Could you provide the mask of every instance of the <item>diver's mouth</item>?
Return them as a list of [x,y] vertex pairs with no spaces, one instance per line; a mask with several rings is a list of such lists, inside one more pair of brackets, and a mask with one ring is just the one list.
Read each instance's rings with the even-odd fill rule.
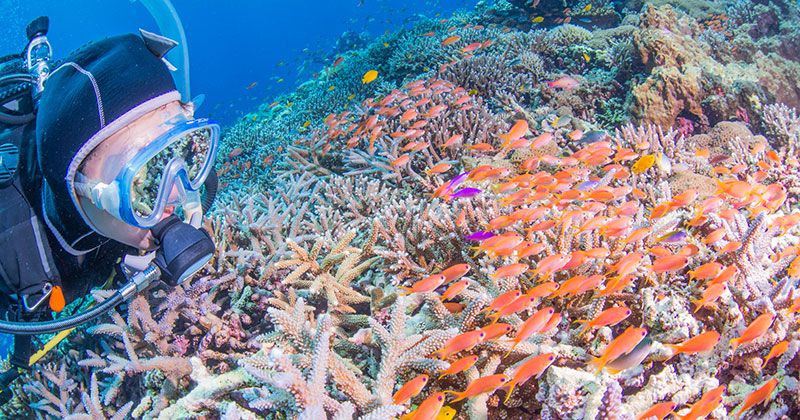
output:
[[167,206],[166,206],[162,215],[162,220],[169,216],[173,214],[175,210],[175,206],[173,205],[169,205]]

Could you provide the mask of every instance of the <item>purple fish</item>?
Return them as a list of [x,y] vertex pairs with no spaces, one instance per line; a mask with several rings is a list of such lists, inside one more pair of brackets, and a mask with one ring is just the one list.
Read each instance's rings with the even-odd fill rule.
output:
[[495,236],[495,234],[491,232],[485,231],[477,231],[465,237],[464,239],[472,241],[482,241],[490,238],[494,236]]
[[475,196],[482,192],[482,190],[475,188],[462,188],[449,195],[450,198],[470,198]]
[[672,243],[682,242],[686,239],[688,235],[685,231],[675,231],[664,235],[656,240],[663,242]]
[[589,180],[579,184],[576,188],[577,190],[584,191],[595,188],[599,183],[599,181],[595,180]]
[[468,172],[464,172],[458,175],[449,182],[448,190],[454,188],[461,183],[466,179],[469,173]]

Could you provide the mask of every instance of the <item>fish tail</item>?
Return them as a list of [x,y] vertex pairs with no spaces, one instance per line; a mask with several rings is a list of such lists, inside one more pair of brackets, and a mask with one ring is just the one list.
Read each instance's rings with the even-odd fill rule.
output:
[[450,402],[452,403],[465,399],[464,393],[450,390],[446,390],[442,392],[446,394],[449,393],[455,395],[456,397],[457,398]]
[[510,355],[519,343],[519,341],[514,340],[514,343],[511,348],[507,351],[503,357],[504,358],[508,357],[509,353]]
[[400,294],[400,296],[405,296],[409,295],[413,293],[413,289],[409,287],[403,286],[401,286],[402,291],[398,294]]
[[511,396],[514,390],[516,385],[516,381],[512,379],[507,386],[508,386],[508,388],[506,396],[504,400],[504,404],[507,403]]
[[734,353],[740,344],[738,339],[736,338],[732,339],[729,342],[732,347],[732,350]]
[[694,300],[691,300],[690,302],[695,305],[696,305],[696,307],[693,312],[694,313],[696,313],[704,306],[703,303],[702,299],[698,299]]
[[602,371],[605,366],[607,362],[604,357],[599,357],[601,358],[592,358],[592,360],[588,363],[596,369],[596,374],[598,374]]

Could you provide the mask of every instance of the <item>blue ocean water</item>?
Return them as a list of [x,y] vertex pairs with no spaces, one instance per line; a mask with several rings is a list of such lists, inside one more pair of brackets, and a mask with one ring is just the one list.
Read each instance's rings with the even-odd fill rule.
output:
[[[227,2],[200,0],[172,0],[186,31],[190,55],[192,93],[207,95],[201,113],[228,124],[276,95],[293,89],[334,58],[337,42],[346,31],[352,33],[350,39],[372,39],[387,31],[396,31],[420,17],[449,16],[454,10],[473,8],[477,0],[413,0],[400,2],[384,0],[319,0],[299,2],[251,0]],[[57,58],[93,39],[144,29],[158,33],[158,27],[143,5],[136,0],[87,0],[65,1],[41,0],[0,0],[2,15],[0,27],[0,55],[21,51],[25,44],[25,25],[36,16],[47,15],[50,19],[50,40]]]

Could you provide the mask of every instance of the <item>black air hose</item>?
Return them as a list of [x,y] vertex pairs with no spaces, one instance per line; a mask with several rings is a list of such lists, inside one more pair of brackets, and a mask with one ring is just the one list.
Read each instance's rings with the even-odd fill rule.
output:
[[118,291],[110,297],[97,305],[86,311],[66,318],[48,321],[32,322],[20,322],[0,321],[0,332],[3,333],[19,335],[34,335],[39,334],[54,333],[77,326],[109,311],[124,300],[122,294]]
[[210,209],[214,202],[217,194],[219,181],[218,180],[218,176],[215,169],[212,168],[205,180],[204,185],[206,188],[204,196],[203,196],[201,205],[204,214]]

